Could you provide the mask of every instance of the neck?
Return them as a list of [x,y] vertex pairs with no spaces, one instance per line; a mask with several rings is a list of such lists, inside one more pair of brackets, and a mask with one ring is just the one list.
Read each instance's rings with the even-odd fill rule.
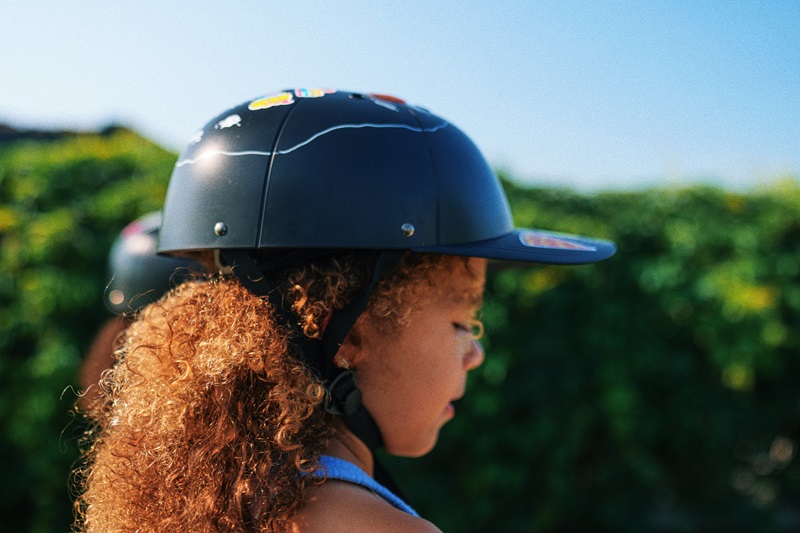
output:
[[328,446],[325,453],[328,455],[351,462],[360,468],[373,478],[374,476],[374,458],[372,453],[366,445],[359,439],[353,433],[341,419],[339,416],[334,417],[333,426],[335,433]]

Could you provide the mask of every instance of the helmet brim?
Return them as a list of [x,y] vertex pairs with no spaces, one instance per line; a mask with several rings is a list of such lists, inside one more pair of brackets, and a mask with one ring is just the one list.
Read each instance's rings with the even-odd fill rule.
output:
[[531,229],[517,229],[499,237],[481,241],[448,245],[424,246],[412,249],[418,252],[429,252],[472,257],[479,257],[497,261],[518,263],[563,264],[561,265],[594,263],[611,257],[616,251],[616,245],[610,241],[568,234]]

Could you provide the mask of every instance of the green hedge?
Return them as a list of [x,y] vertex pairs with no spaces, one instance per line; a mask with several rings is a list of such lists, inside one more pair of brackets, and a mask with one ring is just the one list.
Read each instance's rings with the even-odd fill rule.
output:
[[[800,432],[800,351],[800,187],[790,178],[767,189],[741,194],[703,187],[580,195],[566,190],[525,189],[506,182],[518,225],[607,237],[618,241],[618,256],[598,265],[497,271],[491,275],[485,312],[487,361],[476,373],[458,419],[445,429],[439,448],[420,465],[397,465],[418,507],[448,531],[797,531],[800,527],[800,465],[796,458]],[[413,480],[418,468],[426,475]]]
[[[433,454],[419,460],[386,459],[416,507],[446,531],[791,531],[800,528],[800,464],[796,458],[800,441],[800,396],[796,382],[800,372],[800,186],[789,178],[771,187],[742,194],[706,187],[581,194],[566,190],[525,188],[504,180],[518,224],[616,239],[619,255],[599,265],[497,270],[490,274],[485,312],[487,359],[470,380],[469,392]],[[129,221],[160,206],[175,156],[128,131],[118,129],[106,135],[86,135],[50,142],[17,142],[0,149],[0,458],[5,476],[0,491],[4,527],[11,531],[65,531],[71,520],[67,473],[76,457],[81,424],[70,415],[77,369],[94,333],[108,315],[102,304],[106,254],[117,233]]]
[[69,414],[75,399],[76,370],[99,325],[110,316],[103,306],[108,249],[121,229],[139,215],[161,207],[175,155],[126,130],[116,129],[105,135],[82,135],[51,142],[20,141],[0,148],[0,347],[0,457],[4,479],[0,485],[0,513],[5,531],[66,532],[71,522],[71,503],[68,494],[68,471],[78,456],[77,441],[82,429],[80,421]]

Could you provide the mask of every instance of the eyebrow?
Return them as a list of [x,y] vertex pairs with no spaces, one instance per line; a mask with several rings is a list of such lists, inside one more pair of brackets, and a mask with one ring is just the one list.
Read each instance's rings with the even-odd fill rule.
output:
[[452,296],[452,300],[456,303],[465,303],[477,308],[482,306],[484,299],[484,292],[483,287],[477,287],[473,286],[468,289],[461,291],[456,290]]
[[478,307],[482,306],[484,299],[482,290],[480,293],[472,293],[467,295],[466,301],[472,305]]

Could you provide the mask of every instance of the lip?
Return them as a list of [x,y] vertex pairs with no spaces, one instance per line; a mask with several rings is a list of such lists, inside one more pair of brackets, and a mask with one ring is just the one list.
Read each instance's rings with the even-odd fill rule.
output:
[[455,416],[456,411],[455,404],[462,399],[464,395],[462,393],[452,399],[450,403],[446,406],[445,410],[445,414],[451,417]]
[[465,395],[465,387],[462,387],[457,393],[451,400],[449,404],[445,407],[444,412],[449,418],[455,417],[456,411],[455,404],[461,400],[462,400]]

